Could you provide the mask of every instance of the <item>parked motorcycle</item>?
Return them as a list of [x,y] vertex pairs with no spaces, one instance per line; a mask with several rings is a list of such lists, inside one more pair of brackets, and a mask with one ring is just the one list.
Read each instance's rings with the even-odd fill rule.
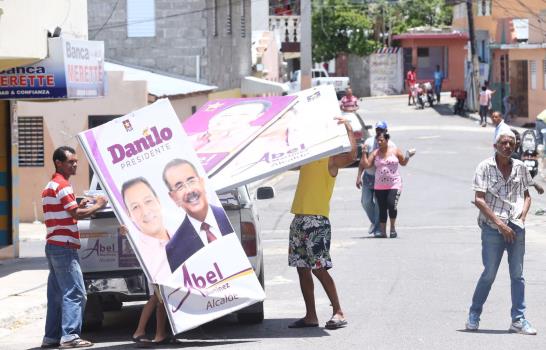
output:
[[521,159],[524,163],[533,178],[537,175],[539,162],[538,161],[538,146],[537,141],[534,130],[526,130],[521,137],[521,142],[520,149]]
[[424,85],[424,89],[429,107],[433,107],[435,99],[435,96],[432,84],[428,81],[423,84]]

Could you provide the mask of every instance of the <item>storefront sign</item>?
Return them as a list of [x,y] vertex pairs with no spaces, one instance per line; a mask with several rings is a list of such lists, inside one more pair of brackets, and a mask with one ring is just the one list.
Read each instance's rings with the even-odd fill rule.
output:
[[49,38],[48,43],[49,54],[47,58],[32,65],[12,68],[0,72],[0,99],[46,99],[103,97],[105,93],[104,58],[104,43],[100,41],[74,40],[59,38]]

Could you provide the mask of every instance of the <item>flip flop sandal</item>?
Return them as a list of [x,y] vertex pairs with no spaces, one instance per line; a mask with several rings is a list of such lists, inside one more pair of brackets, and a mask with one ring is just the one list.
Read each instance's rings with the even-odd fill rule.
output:
[[304,319],[302,318],[288,325],[288,328],[305,328],[318,327],[318,323],[306,323]]
[[152,340],[147,338],[145,334],[144,335],[140,335],[135,337],[132,337],[132,341],[136,343],[145,342],[151,342]]
[[180,344],[181,342],[175,338],[171,337],[167,337],[159,341],[151,341],[151,344],[154,345],[169,345]]
[[61,343],[59,348],[61,349],[74,348],[78,348],[89,347],[93,346],[93,343],[89,341],[81,339],[82,338],[77,338],[70,341]]
[[332,330],[341,328],[346,326],[349,323],[345,320],[337,319],[330,319],[330,320],[326,322],[325,327],[327,329]]

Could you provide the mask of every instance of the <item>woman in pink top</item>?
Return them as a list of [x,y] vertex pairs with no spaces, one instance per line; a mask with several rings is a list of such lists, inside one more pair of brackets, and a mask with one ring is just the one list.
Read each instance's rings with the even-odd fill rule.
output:
[[365,168],[375,165],[376,169],[375,176],[374,193],[376,197],[379,208],[380,237],[386,237],[386,230],[387,214],[390,219],[390,238],[397,238],[397,233],[395,227],[395,223],[397,215],[397,205],[402,187],[402,181],[399,172],[399,165],[405,166],[409,162],[409,158],[415,154],[415,150],[408,150],[404,156],[401,150],[394,146],[389,146],[390,135],[385,131],[377,134],[376,138],[379,148],[372,152],[363,163]]

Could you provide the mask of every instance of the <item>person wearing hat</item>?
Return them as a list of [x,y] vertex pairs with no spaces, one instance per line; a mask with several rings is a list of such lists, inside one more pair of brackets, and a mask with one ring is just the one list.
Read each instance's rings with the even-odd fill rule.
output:
[[[379,209],[374,194],[375,172],[375,167],[373,166],[364,170],[364,164],[361,158],[356,181],[356,187],[361,190],[361,204],[371,224],[369,228],[368,233],[379,237],[381,234],[379,223]],[[376,149],[379,147],[377,141],[376,136],[382,132],[387,131],[388,127],[386,121],[378,121],[375,126],[376,135],[369,137],[365,142],[363,149],[367,149],[362,158],[367,157]],[[389,140],[389,146],[396,146],[393,142]]]

